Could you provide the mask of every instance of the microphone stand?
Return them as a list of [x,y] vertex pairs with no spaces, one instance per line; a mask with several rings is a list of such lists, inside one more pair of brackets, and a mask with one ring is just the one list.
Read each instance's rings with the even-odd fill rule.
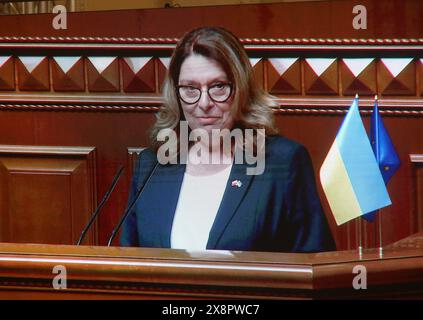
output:
[[143,185],[141,189],[139,190],[131,204],[130,204],[124,213],[119,221],[119,222],[112,232],[107,244],[108,248],[110,246],[121,226],[135,205],[146,186],[153,175],[155,171],[158,166],[159,162],[157,161],[146,181]]
[[115,187],[122,174],[124,167],[122,164],[115,176],[111,186],[110,188],[104,196],[99,205],[94,212],[91,217],[88,223],[82,232],[79,239],[76,245],[80,245],[92,223],[94,222],[100,211],[106,202],[109,198]]

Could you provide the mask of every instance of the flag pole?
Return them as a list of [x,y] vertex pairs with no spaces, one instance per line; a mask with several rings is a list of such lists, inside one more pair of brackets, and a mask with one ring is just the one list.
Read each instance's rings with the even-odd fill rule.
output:
[[382,258],[383,256],[383,252],[382,235],[382,213],[381,215],[380,210],[378,210],[377,213],[378,217],[378,221],[379,237],[379,257]]
[[356,229],[358,232],[358,236],[357,234],[358,240],[358,249],[359,257],[361,260],[362,256],[363,249],[362,244],[362,228],[361,217],[358,217],[356,220]]
[[[377,214],[378,224],[379,244],[379,255],[381,259],[383,256],[383,251],[382,230],[382,216],[379,209],[378,211],[377,209],[376,216]],[[379,129],[379,121],[375,121],[375,126],[376,126],[375,131],[375,135],[376,155],[376,159],[379,167],[380,163],[380,156]],[[379,96],[375,95],[375,103],[378,107],[378,97]],[[374,116],[379,116],[378,114]]]
[[[356,220],[356,227],[358,230],[358,249],[359,257],[361,260],[362,256],[363,249],[362,244],[362,228],[361,217],[358,217]],[[356,92],[355,99],[359,100],[359,96]]]

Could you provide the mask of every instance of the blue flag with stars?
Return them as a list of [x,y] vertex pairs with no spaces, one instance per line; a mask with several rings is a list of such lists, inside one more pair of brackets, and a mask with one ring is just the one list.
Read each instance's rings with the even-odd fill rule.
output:
[[[383,178],[386,185],[390,179],[398,169],[400,166],[400,160],[389,135],[384,125],[378,109],[378,103],[376,98],[373,111],[371,118],[371,122],[370,135],[372,147]],[[366,221],[374,222],[376,212],[372,212],[362,216]]]

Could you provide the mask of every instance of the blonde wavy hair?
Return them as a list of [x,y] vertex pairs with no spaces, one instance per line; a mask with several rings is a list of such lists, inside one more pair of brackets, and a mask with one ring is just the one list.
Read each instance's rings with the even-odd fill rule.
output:
[[231,109],[234,120],[234,128],[247,129],[265,129],[266,136],[277,135],[277,130],[274,124],[274,118],[272,108],[278,106],[271,96],[258,86],[255,82],[250,61],[242,45],[236,36],[223,28],[213,27],[202,27],[191,31],[183,36],[179,41],[172,55],[166,77],[163,86],[163,95],[164,103],[157,115],[156,121],[151,129],[150,136],[151,145],[155,151],[165,142],[158,141],[157,137],[161,129],[173,129],[179,134],[179,124],[181,120],[185,120],[176,90],[179,80],[181,66],[187,57],[194,54],[198,54],[217,61],[226,73],[233,86],[233,103]]

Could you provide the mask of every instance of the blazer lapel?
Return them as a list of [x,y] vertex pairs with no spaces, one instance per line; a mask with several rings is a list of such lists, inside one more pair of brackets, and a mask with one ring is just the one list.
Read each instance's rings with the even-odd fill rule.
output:
[[161,247],[170,248],[170,239],[172,226],[176,208],[183,179],[186,165],[179,164],[175,165],[168,165],[160,166],[158,171],[154,178],[155,186],[156,190],[152,193],[160,196],[155,200],[159,209],[157,212],[160,217],[157,217],[160,222],[158,226],[159,239]]
[[218,212],[210,232],[207,245],[207,249],[214,249],[223,233],[227,225],[230,221],[236,210],[243,199],[253,179],[254,175],[247,175],[246,172],[248,165],[244,163],[242,164],[233,164],[233,165]]

